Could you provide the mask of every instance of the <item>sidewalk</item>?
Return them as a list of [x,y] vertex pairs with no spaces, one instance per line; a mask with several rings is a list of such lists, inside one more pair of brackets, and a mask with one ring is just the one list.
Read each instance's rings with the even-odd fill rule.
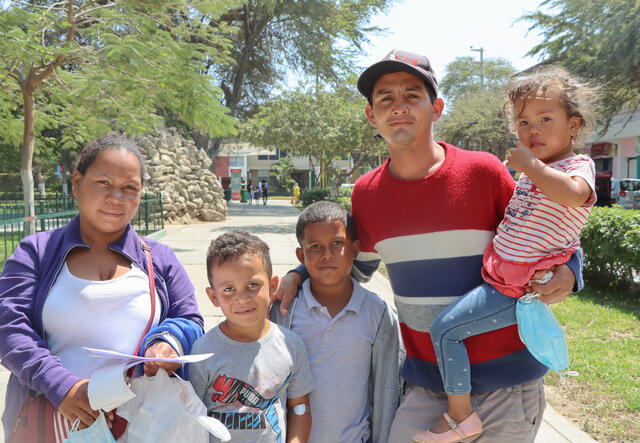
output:
[[[166,235],[158,240],[172,248],[188,273],[196,289],[196,296],[200,310],[205,320],[205,330],[217,325],[223,318],[220,310],[212,305],[206,296],[205,289],[208,285],[205,266],[205,255],[211,239],[233,229],[245,229],[263,239],[269,245],[275,275],[282,276],[290,269],[299,264],[294,254],[297,243],[295,236],[295,227],[298,211],[290,205],[288,201],[270,201],[267,206],[242,204],[232,201],[229,206],[229,217],[225,222],[167,226],[165,230]],[[535,443],[578,442],[594,442],[591,438],[553,410],[550,406],[547,406],[540,431]],[[377,272],[371,281],[364,286],[378,294],[388,302],[393,305],[393,294],[387,279]],[[4,410],[4,392],[9,373],[2,367],[0,371],[0,401]],[[2,432],[0,428],[0,441],[2,441]]]

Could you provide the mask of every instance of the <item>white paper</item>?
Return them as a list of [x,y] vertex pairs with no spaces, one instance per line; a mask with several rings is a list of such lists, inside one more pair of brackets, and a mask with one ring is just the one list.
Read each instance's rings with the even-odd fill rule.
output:
[[85,347],[85,349],[91,352],[93,357],[98,357],[123,360],[130,362],[135,362],[135,364],[151,361],[169,362],[176,363],[182,363],[180,364],[198,362],[209,358],[214,355],[213,353],[197,354],[181,356],[174,358],[146,357],[135,356],[122,353],[115,351]]
[[128,364],[127,362],[117,361],[102,368],[94,372],[91,376],[88,385],[88,397],[91,408],[95,410],[99,410],[110,411],[131,399],[135,397],[135,393],[131,390],[125,380],[124,372],[136,363]]
[[90,348],[85,347],[95,358],[103,358],[110,361],[105,366],[92,374],[88,386],[88,396],[91,409],[109,411],[121,405],[134,397],[135,393],[130,389],[125,379],[125,371],[130,368],[140,363],[151,361],[178,363],[192,363],[204,360],[214,355],[213,353],[189,355],[173,358],[140,357],[109,350]]

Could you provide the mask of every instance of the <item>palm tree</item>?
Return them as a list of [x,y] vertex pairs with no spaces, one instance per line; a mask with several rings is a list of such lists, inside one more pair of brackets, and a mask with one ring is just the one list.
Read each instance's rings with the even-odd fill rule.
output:
[[275,178],[279,190],[288,193],[292,191],[292,187],[295,182],[292,178],[291,175],[294,169],[293,161],[289,158],[282,158],[272,165],[270,173],[271,177]]

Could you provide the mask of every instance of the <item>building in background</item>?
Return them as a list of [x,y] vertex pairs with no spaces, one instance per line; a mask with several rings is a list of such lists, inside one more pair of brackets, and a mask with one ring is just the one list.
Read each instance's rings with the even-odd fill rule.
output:
[[[230,169],[241,169],[244,182],[250,181],[255,184],[263,180],[267,180],[271,191],[276,189],[275,180],[269,176],[272,165],[285,156],[280,149],[271,150],[253,146],[248,143],[227,143],[222,145],[215,160],[215,174],[224,183],[230,175]],[[299,185],[301,189],[307,189],[316,186],[316,177],[319,173],[319,166],[314,172],[308,157],[290,157],[294,166],[292,177]],[[339,169],[346,170],[351,169],[351,158],[343,160],[338,160],[336,165]]]
[[627,178],[640,178],[640,165],[637,160],[640,155],[640,111],[633,114],[626,112],[615,116],[605,134],[601,135],[596,134],[592,142],[585,147],[584,152],[592,157],[596,165],[596,170],[602,175],[607,175],[612,178],[618,179]]

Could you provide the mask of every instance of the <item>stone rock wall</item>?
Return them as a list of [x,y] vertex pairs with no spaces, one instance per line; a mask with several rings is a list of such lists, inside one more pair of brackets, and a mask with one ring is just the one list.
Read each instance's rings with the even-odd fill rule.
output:
[[158,128],[157,134],[131,137],[140,149],[146,161],[147,169],[144,179],[146,192],[162,192],[165,222],[177,224],[189,224],[196,220],[207,221],[223,221],[228,213],[223,189],[215,175],[208,169],[211,161],[204,151],[196,147],[193,141],[184,139],[174,128]]

